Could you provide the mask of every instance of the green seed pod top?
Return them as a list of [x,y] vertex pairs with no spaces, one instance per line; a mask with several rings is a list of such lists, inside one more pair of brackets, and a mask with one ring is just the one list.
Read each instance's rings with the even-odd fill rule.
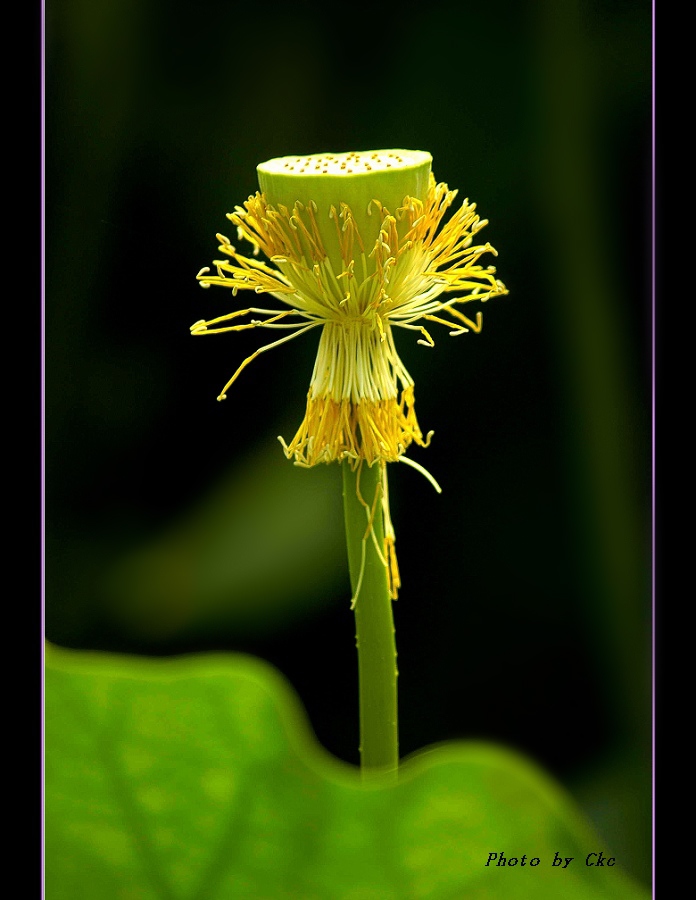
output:
[[331,153],[275,158],[257,166],[259,184],[268,204],[277,208],[282,205],[292,212],[296,203],[313,207],[324,246],[336,272],[342,271],[335,221],[330,210],[340,216],[344,204],[349,207],[366,251],[369,255],[380,233],[381,217],[373,201],[377,201],[394,216],[403,204],[405,196],[424,201],[428,191],[432,160],[430,152],[392,149],[375,151]]

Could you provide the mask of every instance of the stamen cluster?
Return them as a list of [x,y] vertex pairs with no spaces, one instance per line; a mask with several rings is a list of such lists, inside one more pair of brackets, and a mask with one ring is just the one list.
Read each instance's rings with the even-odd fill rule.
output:
[[[414,383],[399,357],[394,343],[393,327],[417,331],[420,345],[435,345],[423,321],[445,325],[453,336],[482,329],[481,311],[472,320],[456,308],[462,304],[508,293],[492,267],[478,264],[483,253],[497,253],[489,243],[474,245],[474,237],[487,224],[467,201],[443,221],[457,194],[430,176],[426,199],[407,196],[392,213],[376,197],[368,206],[367,215],[377,217],[379,228],[375,244],[367,246],[349,204],[332,205],[324,215],[315,202],[270,205],[263,193],[257,193],[227,216],[237,229],[238,238],[253,245],[253,257],[240,254],[225,235],[217,235],[225,259],[214,261],[216,274],[205,268],[196,276],[203,287],[214,285],[230,288],[234,296],[241,290],[270,294],[283,304],[283,309],[248,307],[208,321],[199,321],[191,328],[194,335],[258,328],[285,330],[290,333],[258,349],[240,365],[218,396],[219,401],[246,366],[260,354],[319,326],[322,330],[303,422],[291,443],[282,442],[286,455],[302,466],[347,459],[351,465],[406,461],[404,455],[411,442],[427,447],[431,434],[422,435],[414,410]],[[256,258],[261,251],[271,264]]]

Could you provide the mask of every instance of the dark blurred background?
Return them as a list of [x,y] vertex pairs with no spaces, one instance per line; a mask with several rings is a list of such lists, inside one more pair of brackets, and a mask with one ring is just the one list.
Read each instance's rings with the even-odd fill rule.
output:
[[220,650],[254,654],[279,667],[298,691],[319,740],[340,759],[358,763],[357,671],[337,466],[304,471],[286,462],[275,436],[291,437],[300,422],[318,339],[313,333],[257,359],[220,404],[214,398],[241,360],[266,340],[261,332],[191,340],[189,325],[232,309],[230,292],[199,290],[194,274],[217,256],[216,230],[233,235],[225,215],[257,189],[254,167],[265,159],[286,154],[402,147],[431,151],[435,175],[477,203],[509,294],[485,305],[483,334],[451,338],[435,325],[436,349],[422,348],[406,331],[396,334],[400,352],[416,383],[417,409],[422,429],[436,431],[431,448],[411,452],[444,486],[441,497],[415,471],[394,465],[389,475],[403,586],[395,611],[399,657],[402,754],[450,739],[484,738],[505,743],[531,756],[563,782],[591,816],[606,846],[632,874],[647,880],[650,870],[650,485],[650,226],[651,4],[633,0],[499,0],[485,4],[444,2],[330,6],[171,0],[70,0],[46,4],[46,618],[48,639],[62,646],[154,655]]

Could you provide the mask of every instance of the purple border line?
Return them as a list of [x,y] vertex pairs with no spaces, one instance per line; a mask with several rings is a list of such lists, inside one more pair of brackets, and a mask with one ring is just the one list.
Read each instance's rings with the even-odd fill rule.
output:
[[45,735],[44,727],[45,719],[45,517],[45,58],[45,0],[41,0],[40,27],[41,34],[40,43],[40,72],[41,90],[40,111],[41,122],[40,163],[41,205],[40,218],[40,280],[41,284],[40,319],[41,386],[40,391],[41,441],[40,474],[41,484],[41,562],[40,566],[41,578],[41,671],[40,675],[41,687],[41,831],[40,843],[41,863],[41,898],[45,897]]
[[651,576],[652,608],[652,795],[652,896],[655,897],[655,874],[656,864],[655,841],[655,781],[656,735],[655,723],[656,643],[655,637],[656,625],[656,501],[655,479],[656,461],[655,449],[656,379],[656,247],[656,220],[655,209],[656,187],[656,131],[655,58],[656,54],[655,39],[655,0],[652,0],[652,137],[651,234],[651,254],[652,258],[651,287],[652,302],[651,307],[651,341],[652,375],[651,417],[652,429],[652,554]]

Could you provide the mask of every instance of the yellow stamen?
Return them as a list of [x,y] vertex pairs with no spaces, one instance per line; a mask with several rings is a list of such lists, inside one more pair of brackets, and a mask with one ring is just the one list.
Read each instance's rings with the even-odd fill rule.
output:
[[413,386],[402,391],[400,399],[352,401],[348,398],[338,401],[322,396],[318,397],[308,396],[305,417],[290,445],[283,444],[286,456],[295,460],[299,465],[309,466],[336,461],[350,460],[353,469],[361,459],[372,465],[375,461],[397,462],[413,442],[427,448],[432,436],[432,431],[424,438],[415,416]]

